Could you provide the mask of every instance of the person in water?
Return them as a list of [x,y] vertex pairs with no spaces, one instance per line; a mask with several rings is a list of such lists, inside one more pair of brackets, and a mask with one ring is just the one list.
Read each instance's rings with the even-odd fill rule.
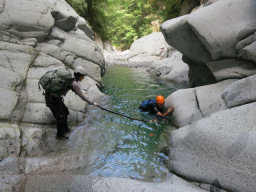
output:
[[70,132],[72,131],[69,127],[68,129],[67,118],[68,114],[69,116],[69,111],[63,101],[63,96],[70,90],[74,91],[80,98],[86,102],[91,105],[97,106],[98,104],[94,102],[89,101],[84,95],[78,83],[79,82],[83,80],[86,74],[85,69],[81,66],[77,66],[74,70],[74,76],[69,86],[65,87],[65,90],[61,90],[63,94],[57,95],[52,95],[50,91],[45,91],[45,96],[46,106],[50,108],[51,111],[57,122],[57,130],[56,139],[65,140],[69,138],[65,135]]
[[160,95],[155,98],[157,99],[150,99],[142,102],[139,108],[142,111],[147,111],[151,113],[152,114],[154,114],[159,117],[164,117],[173,112],[174,111],[174,107],[172,106],[170,106],[166,111],[164,105],[165,104],[165,100],[163,96],[161,95]]

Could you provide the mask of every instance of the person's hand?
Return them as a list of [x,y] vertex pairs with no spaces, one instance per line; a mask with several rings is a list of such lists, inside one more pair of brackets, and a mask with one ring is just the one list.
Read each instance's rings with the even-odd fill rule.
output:
[[94,103],[93,101],[93,104],[96,108],[99,104],[95,102]]
[[173,111],[174,109],[174,107],[172,106],[170,106],[167,111],[169,113]]

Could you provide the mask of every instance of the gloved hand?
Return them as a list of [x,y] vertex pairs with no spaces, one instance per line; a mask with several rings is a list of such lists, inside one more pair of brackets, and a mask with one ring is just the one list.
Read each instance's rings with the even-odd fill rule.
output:
[[94,103],[93,101],[93,104],[96,108],[99,104],[95,102]]
[[172,106],[170,106],[167,111],[169,113],[173,111],[174,109],[174,107]]

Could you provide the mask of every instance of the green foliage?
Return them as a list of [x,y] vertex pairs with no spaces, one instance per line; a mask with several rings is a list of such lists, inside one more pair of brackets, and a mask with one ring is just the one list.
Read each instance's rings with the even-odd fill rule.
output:
[[98,32],[104,40],[110,40],[112,44],[122,49],[126,49],[129,48],[132,42],[141,37],[149,34],[155,31],[159,31],[161,23],[171,18],[177,17],[179,14],[182,2],[182,0],[87,0],[87,5],[84,0],[67,0],[76,11],[81,15],[86,17],[92,27],[94,31]]
[[79,15],[85,17],[87,10],[87,2],[86,4],[85,0],[66,0]]

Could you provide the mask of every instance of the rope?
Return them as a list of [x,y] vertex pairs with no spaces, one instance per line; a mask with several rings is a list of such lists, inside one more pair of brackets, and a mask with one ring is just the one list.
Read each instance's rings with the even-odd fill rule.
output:
[[127,116],[113,111],[109,110],[98,105],[97,106],[97,107],[103,110],[117,115],[125,117],[132,120],[135,120],[147,123],[147,121],[140,119],[139,119],[132,117]]

